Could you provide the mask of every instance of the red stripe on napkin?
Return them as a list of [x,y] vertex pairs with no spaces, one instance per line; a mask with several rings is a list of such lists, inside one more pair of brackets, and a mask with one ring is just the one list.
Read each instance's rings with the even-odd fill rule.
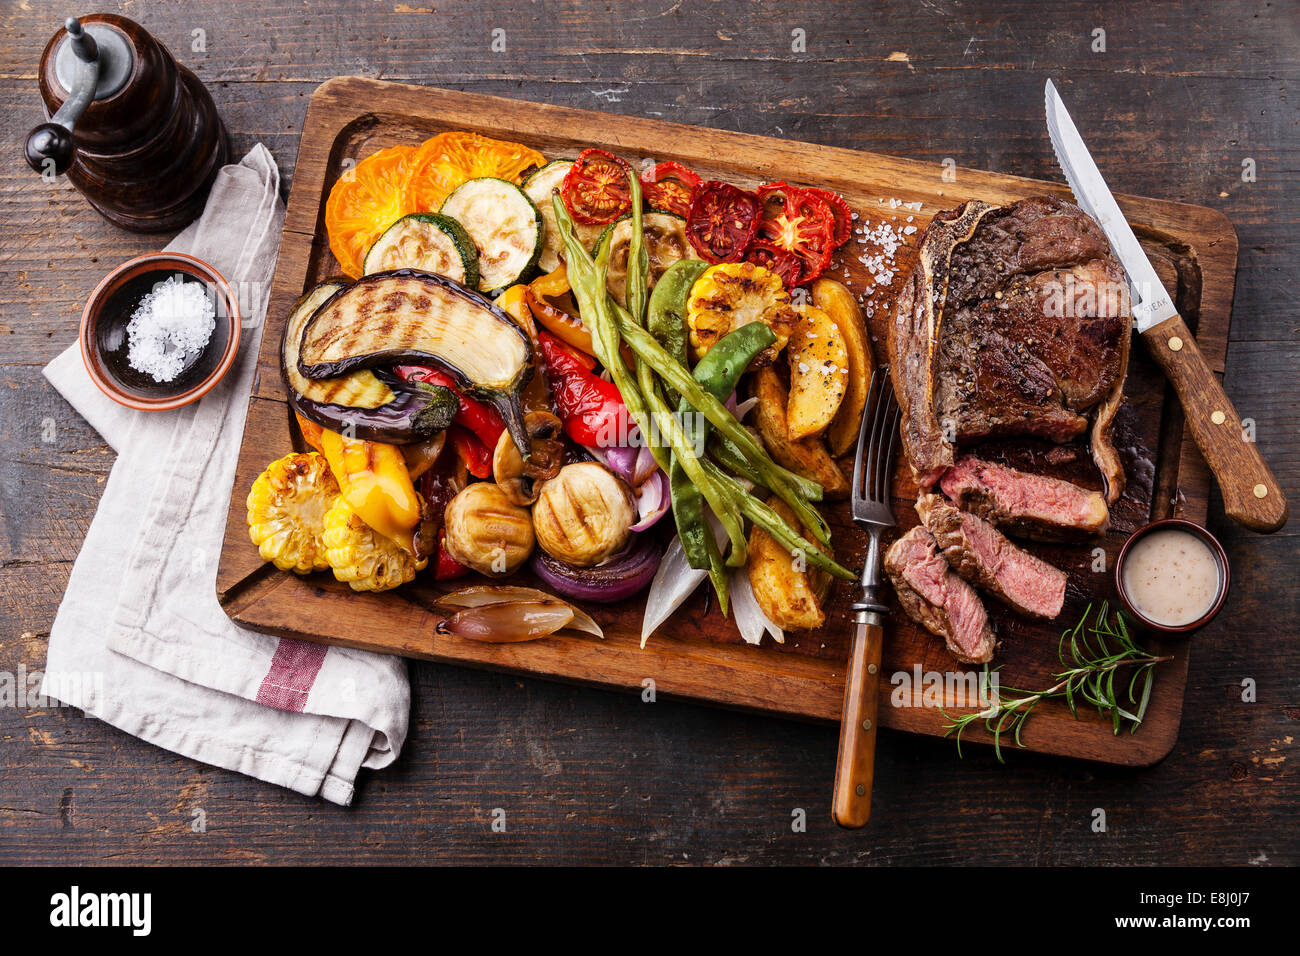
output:
[[329,648],[322,644],[282,638],[278,643],[270,667],[259,688],[256,699],[258,703],[278,709],[297,712],[304,710],[308,696]]

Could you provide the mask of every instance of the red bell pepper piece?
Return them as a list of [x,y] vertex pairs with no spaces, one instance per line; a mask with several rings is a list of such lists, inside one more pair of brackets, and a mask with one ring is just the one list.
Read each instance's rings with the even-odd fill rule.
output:
[[491,465],[493,450],[488,448],[473,432],[462,426],[453,423],[446,431],[447,436],[456,452],[465,463],[468,470],[474,477],[481,479],[491,478],[492,472]]
[[434,570],[434,580],[449,580],[458,578],[468,573],[471,569],[455,561],[440,540],[439,549]]
[[555,403],[566,432],[573,441],[586,446],[611,447],[625,443],[630,431],[628,410],[616,386],[589,371],[557,337],[538,329],[538,342]]
[[500,414],[491,406],[466,396],[449,375],[432,367],[416,365],[394,366],[394,372],[406,380],[431,383],[449,388],[458,398],[459,408],[454,420],[472,431],[482,443],[494,450],[501,434],[505,431],[505,423]]

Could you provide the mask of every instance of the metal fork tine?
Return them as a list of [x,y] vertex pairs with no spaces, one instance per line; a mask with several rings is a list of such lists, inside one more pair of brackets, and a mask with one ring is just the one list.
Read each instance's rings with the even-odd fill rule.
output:
[[884,419],[888,411],[888,393],[883,391],[875,411],[870,444],[866,453],[869,457],[868,470],[869,480],[864,489],[866,499],[869,503],[875,500],[875,489],[878,482],[881,469],[880,458],[880,448],[883,431]]
[[868,446],[866,442],[869,427],[874,422],[877,393],[881,391],[880,384],[880,370],[876,369],[870,381],[867,398],[863,412],[855,454],[855,459],[852,483],[852,496],[854,503],[862,498],[864,484],[864,459]]
[[881,478],[875,498],[878,502],[889,504],[893,473],[893,469],[889,466],[893,460],[894,450],[898,439],[901,410],[890,391],[890,408],[888,416],[888,426],[889,439],[885,446],[882,461],[885,465],[881,470]]
[[869,500],[873,500],[872,490],[875,486],[880,469],[879,454],[884,422],[888,409],[888,400],[891,390],[886,387],[886,373],[878,371],[877,375],[881,380],[881,387],[873,411],[873,419],[869,445],[863,453],[868,457],[867,470],[867,478],[863,492]]

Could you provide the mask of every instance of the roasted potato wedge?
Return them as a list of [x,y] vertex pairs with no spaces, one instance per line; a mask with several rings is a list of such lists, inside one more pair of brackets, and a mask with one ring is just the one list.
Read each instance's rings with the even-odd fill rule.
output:
[[803,305],[798,308],[800,319],[788,342],[787,356],[790,368],[790,385],[786,412],[788,436],[792,441],[823,433],[831,423],[845,395],[849,376],[848,357],[844,338],[828,313],[815,305]]
[[[775,624],[786,630],[810,630],[821,626],[825,621],[825,613],[822,607],[830,582],[829,576],[808,566],[804,557],[793,555],[761,528],[753,527],[749,541],[747,570],[752,588],[760,608]],[[791,527],[800,528],[799,521],[787,504],[774,496],[768,503]],[[802,529],[803,536],[817,544],[807,529]]]
[[848,356],[847,390],[825,435],[831,455],[838,457],[853,449],[857,438],[866,401],[869,382],[875,368],[875,362],[861,308],[850,290],[842,284],[832,279],[821,278],[812,283],[812,303],[827,313],[840,331]]
[[787,391],[776,371],[769,366],[756,371],[753,376],[753,393],[758,399],[754,412],[755,422],[766,448],[776,462],[804,477],[820,483],[827,498],[845,497],[849,490],[848,482],[828,452],[819,435],[795,441],[789,439],[786,420]]

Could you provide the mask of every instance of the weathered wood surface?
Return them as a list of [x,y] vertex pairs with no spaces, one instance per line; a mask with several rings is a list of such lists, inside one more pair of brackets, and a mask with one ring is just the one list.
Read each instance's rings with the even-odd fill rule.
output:
[[[833,776],[834,730],[432,664],[413,663],[412,735],[396,767],[364,780],[357,807],[344,811],[172,756],[72,712],[0,707],[0,860],[36,862],[783,862],[1296,863],[1295,776],[1290,770],[1300,706],[1296,677],[1297,543],[1293,525],[1265,539],[1228,525],[1212,501],[1210,527],[1225,541],[1237,575],[1225,613],[1197,638],[1180,740],[1162,765],[1138,772],[1013,753],[1006,768],[981,751],[957,761],[949,742],[881,734],[872,826],[857,834],[839,833],[824,814]],[[1041,80],[1055,77],[1083,129],[1110,131],[1089,141],[1115,190],[1207,205],[1231,218],[1241,245],[1225,387],[1240,411],[1256,420],[1260,446],[1290,497],[1300,494],[1295,277],[1299,130],[1290,90],[1300,76],[1300,21],[1278,3],[1054,4],[1049,18],[1035,2],[983,5],[942,0],[923,4],[709,5],[686,3],[609,14],[575,5],[449,4],[421,13],[418,4],[259,4],[256,19],[237,3],[107,3],[103,9],[140,19],[211,87],[239,152],[261,139],[290,179],[308,95],[326,77],[353,73],[836,145],[1044,178],[1058,177],[1041,123]],[[38,370],[72,339],[84,297],[109,267],[160,242],[119,232],[101,221],[67,185],[42,186],[18,159],[22,137],[40,119],[34,69],[44,42],[74,3],[10,3],[0,14],[0,143],[12,160],[0,169],[0,437],[0,507],[5,535],[0,581],[0,671],[40,668],[50,624],[113,455],[45,383]],[[492,808],[507,809],[508,832],[491,833]],[[207,811],[208,833],[190,832],[193,809]],[[1107,811],[1108,833],[1090,831],[1095,807]],[[807,833],[791,832],[794,809],[808,810]],[[492,29],[506,29],[506,51],[491,53]],[[1257,702],[1240,701],[1245,678],[1258,683]],[[807,52],[790,51],[794,29],[806,31]],[[1106,53],[1092,53],[1095,29],[1106,30]],[[207,51],[190,49],[202,29]]]
[[[586,607],[606,632],[601,642],[577,635],[515,645],[487,645],[436,633],[433,583],[419,580],[395,593],[358,594],[324,574],[304,579],[282,574],[263,562],[247,538],[246,491],[274,451],[306,447],[290,419],[280,373],[280,343],[287,314],[307,288],[342,271],[327,246],[322,220],[326,196],[344,170],[379,149],[421,142],[438,131],[462,128],[526,144],[549,157],[574,156],[593,142],[629,157],[678,160],[704,177],[751,187],[776,179],[833,188],[848,202],[867,237],[853,237],[827,269],[864,300],[869,335],[882,355],[893,299],[905,281],[921,232],[934,214],[974,197],[997,203],[1062,189],[1058,184],[971,170],[949,183],[933,164],[874,154],[426,87],[349,77],[323,83],[311,99],[283,234],[250,414],[246,424],[217,578],[217,592],[231,617],[250,629],[396,654],[641,692],[648,678],[660,694],[822,721],[840,720],[852,603],[861,593],[852,585],[833,585],[824,627],[757,648],[746,646],[703,588],[641,648],[638,644],[645,597]],[[1001,642],[999,679],[1008,686],[1039,687],[1055,684],[1060,628],[1079,619],[1089,605],[1113,598],[1112,576],[1094,562],[1092,546],[1104,547],[1110,566],[1129,533],[1173,510],[1161,488],[1178,489],[1177,514],[1202,522],[1208,511],[1209,481],[1189,437],[1181,438],[1176,405],[1165,403],[1166,379],[1142,351],[1130,364],[1116,435],[1131,480],[1111,511],[1112,529],[1087,547],[1032,546],[1070,576],[1067,605],[1056,623],[1033,623],[995,606],[990,611]],[[1125,197],[1127,215],[1145,239],[1174,299],[1197,327],[1208,366],[1223,366],[1238,242],[1223,214],[1201,206]],[[1045,707],[1020,738],[1027,749],[1133,766],[1154,764],[1168,753],[1176,738],[1189,659],[1185,643],[1151,649],[1173,656],[1155,685],[1141,734],[1116,736],[1099,714],[1074,719],[1065,707]],[[882,666],[885,675],[953,671],[954,663],[941,644],[895,607]],[[883,726],[943,737],[949,720],[938,700],[951,709],[974,706],[977,700],[948,694],[929,705],[888,706],[896,687],[882,680]],[[867,537],[850,523],[847,502],[824,504],[837,556],[846,567],[862,566]],[[895,467],[894,510],[901,530],[915,524],[916,487],[903,460]],[[1067,476],[1101,482],[1082,446]],[[887,255],[890,267],[870,269],[863,263]],[[888,249],[869,236],[886,230]]]

